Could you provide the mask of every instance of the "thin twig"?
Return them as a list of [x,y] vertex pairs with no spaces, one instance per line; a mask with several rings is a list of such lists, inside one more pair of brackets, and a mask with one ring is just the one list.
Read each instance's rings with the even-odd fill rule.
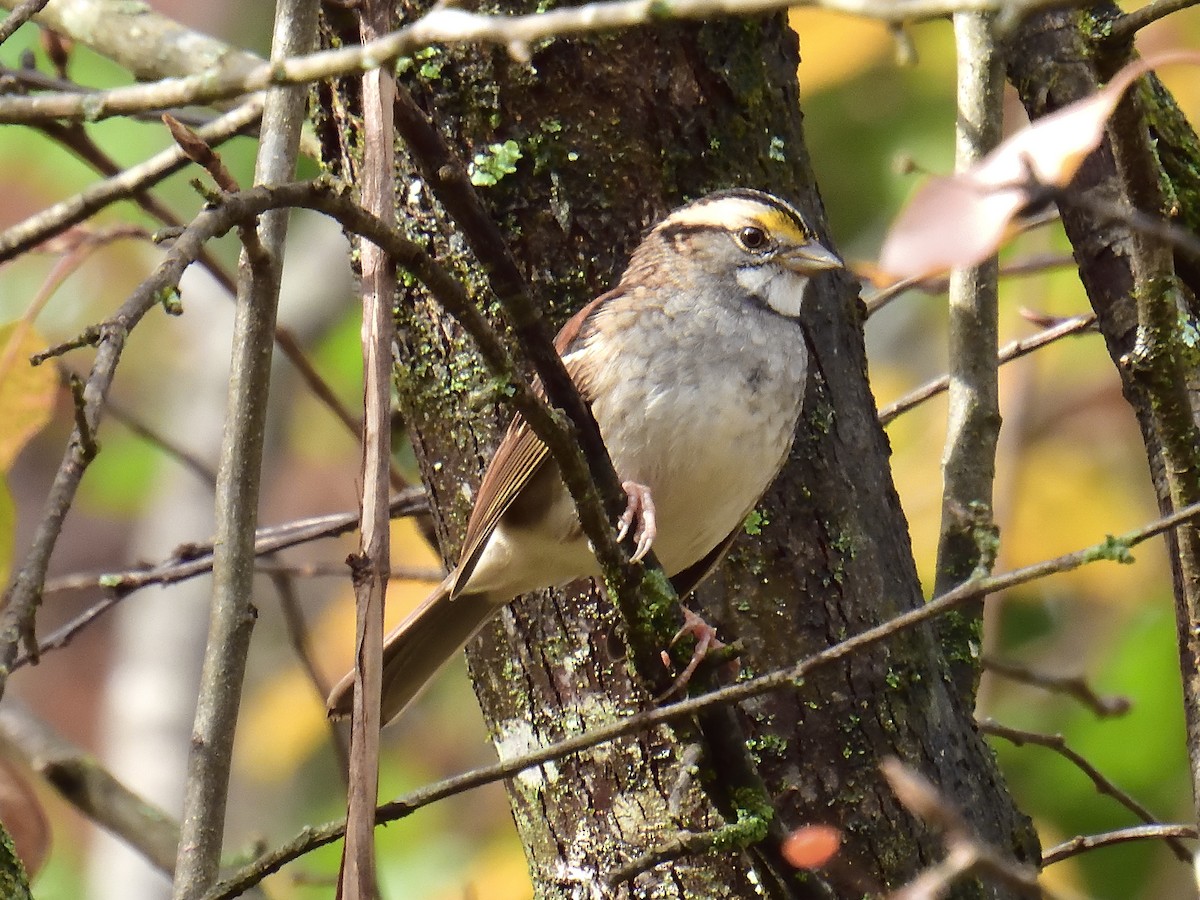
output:
[[452,6],[438,6],[412,24],[370,42],[252,66],[246,72],[217,78],[210,72],[93,93],[0,98],[0,123],[22,123],[50,119],[89,121],[154,109],[212,103],[276,86],[302,84],[325,79],[363,74],[433,44],[478,43],[498,45],[521,56],[536,41],[656,23],[670,19],[690,20],[765,14],[797,6],[811,6],[892,22],[919,21],[961,11],[1003,11],[1008,22],[1036,8],[1064,1],[1058,0],[819,0],[610,0],[526,15],[493,15],[474,13]]
[[[978,602],[990,594],[1074,569],[1096,560],[1113,558],[1114,548],[1128,549],[1200,515],[1200,502],[1114,539],[1111,535],[1102,543],[1006,573],[974,579],[939,597],[832,646],[792,666],[658,708],[645,710],[610,724],[512,758],[431,784],[395,801],[379,806],[376,823],[391,822],[444,798],[509,778],[523,771],[697,713],[711,706],[735,704],[772,691],[791,689],[818,670],[972,602]],[[345,820],[306,828],[288,843],[266,853],[214,887],[202,900],[230,900],[296,858],[342,837]]]
[[[1092,329],[1096,321],[1095,313],[1087,313],[1063,321],[1034,335],[1011,342],[998,353],[998,365],[1004,365],[1067,336],[1084,332]],[[946,391],[950,380],[948,375],[934,379],[883,408],[879,413],[879,421],[885,427],[901,414]]]
[[[946,292],[949,287],[949,277],[940,277],[903,279],[878,290],[863,298],[866,317],[869,318],[906,291],[913,290],[932,295]],[[1022,277],[1041,274],[1053,270],[1072,266],[1076,264],[1072,256],[1060,254],[1040,254],[1002,264],[999,269],[999,278]]]
[[[110,205],[124,199],[136,199],[149,188],[192,163],[181,148],[174,145],[141,163],[119,172],[76,195],[61,201],[0,232],[0,263],[15,257]],[[257,127],[262,111],[261,100],[251,100],[196,131],[212,147]]]
[[[314,366],[305,349],[289,327],[277,323],[275,338],[277,345],[299,374],[303,383],[313,394],[356,438],[361,439],[361,425]],[[103,175],[111,177],[121,174],[121,167],[93,142],[81,126],[50,122],[37,125],[39,130],[74,153]],[[180,227],[183,222],[146,189],[138,189],[127,197],[157,220],[170,227]],[[213,255],[205,250],[196,259],[231,296],[236,294],[236,280]],[[390,479],[393,490],[400,491],[409,485],[397,467],[391,466]],[[215,142],[203,137],[208,129],[203,129],[194,135],[211,150]],[[69,227],[70,222],[59,220],[63,227]]]
[[[23,88],[46,91],[93,93],[99,90],[64,78],[60,78],[36,69],[16,68],[0,65],[0,79],[10,82]],[[181,121],[193,128],[200,128],[214,121],[218,117],[215,113],[199,111],[193,108],[164,110]],[[157,110],[133,115],[128,117],[134,121],[160,123],[160,114]],[[59,123],[43,122],[32,126],[41,129],[54,126]],[[81,127],[79,123],[72,123],[63,127],[70,128]]]
[[[188,28],[142,4],[131,4],[122,0],[89,0],[85,2],[51,3],[34,17],[37,22],[88,47],[130,72],[140,81],[149,81],[184,74],[233,77],[263,63],[261,58],[202,33]],[[0,7],[15,8],[19,0],[0,0]]]
[[1065,694],[1077,700],[1099,717],[1115,717],[1127,714],[1132,707],[1131,700],[1122,696],[1103,696],[1094,691],[1084,678],[1077,676],[1073,677],[1055,676],[1033,671],[1026,667],[1017,665],[985,655],[980,661],[984,670],[1007,679],[1038,687],[1051,692]]
[[1140,30],[1169,15],[1197,4],[1200,0],[1155,0],[1145,5],[1125,13],[1110,23],[1108,32],[1104,37],[1107,42],[1116,42],[1131,40]]
[[1178,825],[1157,824],[1131,827],[1094,835],[1083,835],[1075,837],[1044,852],[1042,856],[1042,864],[1044,868],[1084,852],[1104,847],[1133,841],[1173,839],[1197,840],[1197,828],[1192,825]]
[[[205,461],[176,442],[171,438],[144,422],[134,413],[110,398],[106,404],[106,410],[113,420],[119,423],[128,430],[158,449],[190,471],[211,488],[216,486],[216,473]],[[80,377],[60,362],[59,368],[60,376],[66,384],[70,378]]]
[[[171,558],[158,564],[117,573],[70,575],[48,580],[42,592],[47,595],[67,590],[103,589],[108,595],[46,637],[38,646],[38,655],[65,647],[81,631],[132,593],[146,586],[171,584],[208,573],[212,568],[212,544],[193,544],[178,548]],[[320,516],[280,525],[261,528],[256,532],[255,553],[261,557],[283,549],[317,540],[336,537],[354,530],[358,524],[358,513],[354,512]],[[428,514],[428,504],[422,488],[411,488],[393,498],[390,510],[393,518]],[[20,655],[13,664],[14,671],[30,662],[30,655]],[[346,576],[344,564],[337,574]],[[260,565],[255,571],[270,571]]]
[[[380,246],[365,241],[360,245],[364,419],[361,470],[361,511],[359,552],[350,562],[356,601],[356,634],[347,809],[347,829],[337,895],[345,900],[367,900],[377,895],[374,838],[374,811],[378,798],[378,773],[381,709],[384,612],[390,563],[387,474],[391,457],[390,399],[394,328],[392,314],[396,285],[394,264]],[[363,151],[359,178],[362,207],[391,227],[395,219],[393,96],[396,90],[391,72],[378,68],[362,76]],[[396,14],[391,0],[365,0],[359,12],[359,35],[364,44],[390,31]]]
[[[256,572],[269,575],[284,574],[300,578],[312,578],[325,577],[346,578],[348,574],[345,561],[337,563],[298,563],[294,564],[271,562],[256,565]],[[445,577],[446,573],[443,569],[427,567],[392,565],[389,570],[389,580],[408,580],[436,584]]]
[[[95,433],[105,399],[130,330],[177,284],[187,266],[197,258],[206,241],[267,210],[296,206],[317,209],[337,219],[349,229],[384,247],[396,260],[430,288],[432,293],[471,333],[492,370],[508,380],[514,393],[512,400],[540,436],[562,428],[557,417],[517,372],[506,348],[459,285],[422,248],[398,234],[322,181],[254,189],[225,197],[200,213],[192,224],[178,235],[165,259],[118,310],[114,316],[97,328],[97,351],[85,391],[87,433]],[[22,641],[33,659],[38,648],[33,630],[33,616],[39,603],[49,561],[88,461],[81,442],[83,432],[74,434],[61,463],[25,559],[0,601],[0,695]]]
[[4,43],[18,29],[32,18],[46,6],[48,0],[25,0],[13,8],[11,12],[0,24],[0,44]]
[[[1144,822],[1151,825],[1159,825],[1157,817],[1132,796],[1118,787],[1085,758],[1068,745],[1062,735],[1031,732],[1003,725],[991,719],[982,719],[978,724],[981,732],[1005,739],[1018,746],[1032,744],[1050,749],[1072,763],[1091,780],[1099,793],[1110,796]],[[1184,863],[1191,864],[1191,852],[1175,837],[1167,837],[1166,842],[1176,856]]]
[[[240,263],[229,382],[229,412],[218,465],[212,607],[188,762],[181,831],[173,900],[194,900],[218,879],[234,739],[255,611],[252,592],[256,525],[272,353],[288,219],[287,209],[263,213],[256,227],[252,218],[238,220],[244,249]],[[267,91],[254,177],[257,185],[286,182],[294,177],[308,94],[304,89],[278,87]],[[310,51],[316,44],[318,0],[278,0],[271,56],[274,61]]]

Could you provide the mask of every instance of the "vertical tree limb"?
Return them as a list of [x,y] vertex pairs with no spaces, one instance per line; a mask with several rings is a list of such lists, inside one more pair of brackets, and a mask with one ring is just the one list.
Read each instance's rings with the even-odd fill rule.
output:
[[[989,570],[994,560],[996,535],[992,507],[995,461],[1000,422],[998,403],[998,265],[995,256],[976,267],[951,272],[949,291],[949,406],[946,444],[943,454],[942,516],[934,594],[938,596],[971,577],[976,570]],[[958,70],[956,138],[956,172],[971,167],[998,143],[1001,135],[1004,70],[994,37],[994,13],[961,12],[954,15]],[[978,619],[973,616],[955,616],[941,626],[956,687],[971,708],[977,668],[973,663],[972,646],[977,644]]]
[[[351,561],[356,597],[356,649],[351,732],[347,833],[338,895],[350,900],[374,896],[375,870],[373,834],[377,799],[384,607],[389,569],[389,542],[390,388],[393,333],[392,310],[395,294],[394,266],[379,246],[363,241],[361,245],[362,285],[362,348],[364,363],[364,409],[360,551]],[[393,162],[394,132],[392,106],[395,89],[391,72],[379,68],[362,76],[364,143],[360,189],[363,208],[390,223],[395,217]],[[366,0],[360,20],[360,34],[364,43],[389,32],[394,12],[390,0]]]
[[[1150,75],[1125,95],[1108,124],[1104,144],[1084,162],[1069,191],[1058,199],[1062,220],[1100,329],[1140,428],[1159,509],[1165,514],[1200,496],[1200,392],[1196,385],[1197,358],[1192,337],[1200,324],[1200,270],[1185,254],[1174,255],[1159,236],[1136,232],[1124,216],[1098,222],[1092,203],[1097,197],[1119,208],[1154,217],[1175,217],[1175,226],[1200,231],[1194,204],[1179,201],[1199,189],[1200,142],[1163,87]],[[1097,91],[1134,54],[1129,33],[1121,41],[1104,38],[1109,25],[1122,21],[1122,11],[1112,2],[1100,2],[1084,11],[1053,11],[1029,20],[1016,35],[1008,63],[1010,76],[1033,120]],[[1200,799],[1200,532],[1189,523],[1168,534],[1193,795]]]
[[[192,741],[174,889],[176,900],[197,897],[215,880],[219,865],[234,734],[255,610],[252,601],[254,546],[263,441],[283,249],[286,236],[287,210],[263,214],[254,245],[249,243],[240,263],[229,391],[229,409],[218,474],[212,610]],[[258,184],[288,181],[294,173],[306,100],[304,88],[274,88],[266,99],[255,177]],[[276,60],[309,50],[315,42],[317,4],[312,0],[279,0],[272,55]]]

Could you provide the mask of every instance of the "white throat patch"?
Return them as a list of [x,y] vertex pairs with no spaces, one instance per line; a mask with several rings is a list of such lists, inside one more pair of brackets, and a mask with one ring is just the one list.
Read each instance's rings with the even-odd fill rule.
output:
[[791,318],[798,316],[808,278],[778,265],[766,264],[752,267],[742,267],[737,270],[736,277],[740,287],[763,302],[780,315]]

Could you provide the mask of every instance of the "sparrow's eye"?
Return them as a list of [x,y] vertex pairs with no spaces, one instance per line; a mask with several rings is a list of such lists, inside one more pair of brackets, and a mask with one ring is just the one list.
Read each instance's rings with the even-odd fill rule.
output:
[[768,237],[766,232],[761,228],[754,226],[746,226],[737,233],[737,242],[745,249],[751,251],[763,250],[768,244]]

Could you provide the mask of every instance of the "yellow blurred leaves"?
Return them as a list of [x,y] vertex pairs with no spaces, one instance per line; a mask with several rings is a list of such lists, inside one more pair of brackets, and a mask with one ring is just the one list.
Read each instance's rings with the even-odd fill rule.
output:
[[462,900],[465,896],[474,900],[529,900],[532,896],[528,864],[523,854],[515,851],[511,842],[491,847],[472,860],[462,882],[435,894],[432,900]]
[[[0,325],[0,475],[6,476],[19,451],[48,420],[52,412],[57,384],[53,367],[32,367],[27,358],[45,347],[45,340],[25,321]],[[6,581],[12,563],[12,544],[15,527],[15,512],[6,479],[0,481],[0,581]]]
[[884,24],[864,18],[840,15],[812,8],[796,8],[789,12],[789,26],[800,35],[802,61],[797,71],[802,94],[810,95],[848,80],[889,57],[895,44]]
[[[1108,391],[1098,391],[1085,373],[1097,371],[1091,356],[1104,363],[1099,337],[1084,337],[1051,347],[1001,369],[1001,406],[1006,425],[1020,429],[1015,441],[1002,442],[994,497],[1002,535],[997,572],[1018,568],[1101,542],[1107,534],[1119,534],[1156,517],[1132,419],[1119,401],[1115,379]],[[940,458],[945,431],[946,404],[944,395],[899,417],[888,426],[894,475],[908,521],[919,572],[927,591],[933,582],[941,512]],[[1152,543],[1135,551],[1136,566],[1100,561],[1022,589],[1052,596],[1070,595],[1081,602],[1107,605],[1136,604],[1144,600],[1146,585],[1160,585],[1165,575],[1162,552]],[[876,364],[871,369],[872,385],[882,406],[913,387],[894,369]]]
[[[328,732],[323,702],[297,662],[278,672],[251,692],[238,733],[239,745],[247,750],[237,756],[238,769],[247,776],[263,782],[277,782],[291,779],[297,770],[327,738]],[[347,572],[346,587],[339,599],[323,611],[310,625],[309,642],[317,668],[327,676],[330,684],[352,665],[355,628],[354,600]],[[394,563],[436,569],[441,563],[409,518],[391,523],[391,555]],[[433,585],[423,581],[397,579],[390,581],[387,600],[387,625],[389,629],[426,597]]]
[[0,471],[7,472],[19,451],[49,418],[57,385],[55,373],[52,366],[35,367],[29,364],[28,357],[45,348],[45,340],[33,329],[20,322],[0,325],[0,449]]

